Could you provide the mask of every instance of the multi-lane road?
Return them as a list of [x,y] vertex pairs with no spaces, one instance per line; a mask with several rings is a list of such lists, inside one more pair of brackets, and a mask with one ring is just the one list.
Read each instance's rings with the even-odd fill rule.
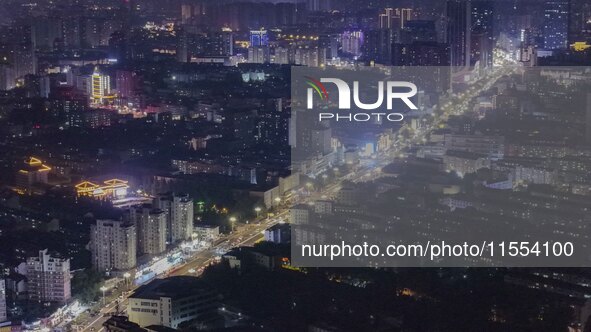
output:
[[270,219],[264,219],[251,223],[243,225],[226,237],[216,242],[212,248],[199,252],[182,266],[177,268],[169,273],[170,276],[179,275],[183,275],[200,274],[204,267],[208,266],[212,262],[220,256],[219,250],[221,249],[225,251],[237,246],[250,246],[263,239],[264,230],[275,224],[280,220],[285,220],[289,211],[284,210]]
[[[215,261],[220,258],[220,252],[234,247],[243,246],[251,246],[264,238],[264,230],[286,218],[288,213],[288,209],[284,209],[271,218],[265,218],[256,220],[250,223],[239,226],[232,233],[217,240],[212,247],[198,252],[180,266],[176,266],[166,274],[166,276],[189,275],[198,275],[202,273],[203,269]],[[97,314],[78,324],[79,328],[78,331],[86,332],[101,331],[103,328],[103,324],[112,314],[125,312],[127,305],[127,297],[132,293],[133,289],[128,292],[111,301],[101,308]]]

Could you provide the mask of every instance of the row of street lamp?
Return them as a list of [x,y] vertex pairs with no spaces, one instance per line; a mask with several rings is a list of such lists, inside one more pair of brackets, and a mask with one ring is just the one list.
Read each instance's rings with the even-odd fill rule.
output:
[[[123,276],[125,280],[126,291],[129,289],[130,283],[131,274],[129,272],[125,272],[123,275]],[[105,285],[104,285],[100,287],[100,291],[102,292],[102,300],[103,306],[106,305],[106,299],[105,294],[108,289]]]

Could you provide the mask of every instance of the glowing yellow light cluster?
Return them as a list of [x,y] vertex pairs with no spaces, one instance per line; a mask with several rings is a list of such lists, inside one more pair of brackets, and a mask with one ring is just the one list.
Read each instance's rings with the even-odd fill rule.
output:
[[286,39],[305,40],[317,40],[320,38],[317,36],[310,35],[312,36],[303,35],[283,34],[285,35],[278,34],[277,37],[280,38]]
[[242,40],[238,40],[234,42],[235,46],[236,44],[237,46],[242,48],[246,48],[250,47],[250,43],[251,42]]
[[581,52],[591,48],[591,45],[587,44],[587,42],[574,42],[571,46],[572,49],[577,52]]
[[98,198],[113,196],[118,196],[120,192],[125,192],[129,188],[128,181],[117,179],[113,179],[104,181],[102,185],[96,184],[89,181],[85,181],[80,183],[75,186],[78,196],[87,196],[91,197]]
[[18,170],[16,182],[17,182],[17,186],[13,190],[19,194],[25,194],[32,191],[32,184],[39,183],[48,184],[48,173],[52,168],[44,164],[40,159],[34,157],[30,157],[23,162],[24,166]]
[[[33,157],[30,157],[28,161],[27,159],[24,163],[30,166],[35,166],[39,168],[35,171],[44,172],[49,171],[52,169],[50,167],[42,163],[42,161],[37,158]],[[27,170],[19,170],[19,172],[25,173],[29,173],[28,172]]]

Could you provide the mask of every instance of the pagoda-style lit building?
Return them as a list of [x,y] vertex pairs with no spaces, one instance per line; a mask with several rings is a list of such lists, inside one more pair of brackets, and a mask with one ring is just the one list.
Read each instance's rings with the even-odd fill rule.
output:
[[75,186],[78,196],[86,196],[98,199],[105,199],[109,200],[122,198],[126,196],[128,188],[129,188],[128,181],[117,179],[112,179],[105,181],[101,184],[97,184],[89,181],[85,181],[80,183]]
[[34,157],[30,157],[29,159],[25,160],[21,168],[17,171],[16,178],[16,184],[15,191],[21,194],[30,194],[33,192],[33,188],[35,184],[48,184],[48,175],[52,168],[42,163],[40,159]]

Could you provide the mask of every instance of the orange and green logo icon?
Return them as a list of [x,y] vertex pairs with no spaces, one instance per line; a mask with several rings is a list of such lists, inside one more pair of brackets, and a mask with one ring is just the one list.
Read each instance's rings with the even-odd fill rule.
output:
[[307,85],[311,87],[317,93],[321,100],[328,100],[328,93],[324,85],[319,81],[311,77],[307,76],[305,76]]

